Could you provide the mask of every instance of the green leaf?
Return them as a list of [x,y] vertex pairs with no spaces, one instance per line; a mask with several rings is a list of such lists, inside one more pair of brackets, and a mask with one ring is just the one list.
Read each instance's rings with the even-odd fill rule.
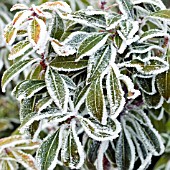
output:
[[61,147],[62,142],[62,138],[63,128],[59,128],[59,129],[50,135],[45,138],[39,148],[36,155],[36,158],[38,166],[40,169],[41,170],[45,170],[52,169],[56,166],[57,162],[58,155]]
[[25,99],[27,98],[23,99],[20,103],[20,110],[19,114],[21,123],[22,123],[24,119],[25,119],[27,115],[33,112],[35,101],[35,97],[31,97],[33,98]]
[[10,45],[14,42],[17,34],[17,30],[13,25],[12,23],[11,23],[7,25],[4,30],[4,36],[6,43],[8,43]]
[[106,23],[105,14],[103,11],[88,10],[89,9],[85,10],[82,10],[78,11],[71,15],[72,16],[68,19],[74,21],[81,24],[92,27],[97,27],[104,28],[106,27]]
[[55,103],[59,108],[60,109],[64,111],[67,111],[68,99],[69,92],[65,82],[64,81],[61,77],[59,73],[53,68],[51,67],[47,67],[47,69],[45,75],[45,80],[48,92],[51,97],[54,101]]
[[88,72],[87,75],[87,83],[94,81],[100,77],[103,72],[108,66],[111,63],[109,62],[114,62],[116,55],[116,50],[111,44],[110,46],[106,45],[102,47],[95,52],[94,55],[93,55],[89,58],[87,72]]
[[114,67],[110,67],[109,73],[107,77],[106,86],[107,90],[107,94],[110,106],[110,115],[112,118],[112,119],[116,118],[123,109],[125,104],[125,102],[124,93],[119,79],[118,78],[117,72],[118,74],[119,72],[119,71],[116,65],[112,66]]
[[71,124],[71,126],[67,135],[64,141],[64,143],[61,152],[61,160],[65,166],[67,166],[71,168],[72,169],[78,169],[83,165],[84,161],[84,152],[83,147],[81,143],[77,134],[76,133],[76,121],[72,121]]
[[49,106],[50,106],[50,105],[53,101],[50,96],[46,96],[48,97],[43,97],[42,99],[38,100],[38,102],[36,104],[35,108],[37,112],[40,112],[45,109]]
[[85,56],[88,56],[93,54],[94,53],[103,46],[106,42],[108,38],[109,34],[103,33],[94,33],[90,35],[85,39],[83,41],[80,45],[78,51],[77,56],[77,60],[79,60]]
[[[136,119],[136,116],[135,117],[133,112],[132,114],[130,113],[128,114],[130,117],[131,118],[127,120],[130,121],[133,125],[134,130],[135,128],[136,133],[139,137],[140,139],[146,147],[148,151],[149,151],[155,156],[161,155],[164,152],[165,148],[163,144],[163,142],[160,135],[159,134],[157,130],[153,128],[153,125],[152,125],[150,120],[144,112],[140,110],[136,110],[138,111],[135,111],[138,116],[138,114],[142,117],[143,117],[144,122],[139,119]],[[134,117],[135,119],[133,119]]]
[[131,17],[133,17],[132,11],[133,7],[133,5],[131,1],[132,0],[116,0],[117,4],[118,3],[120,11],[126,16]]
[[154,167],[154,170],[162,170],[160,169],[164,170],[162,169],[167,170],[168,170],[170,166],[170,161],[169,160],[170,154],[167,153],[167,154],[162,155],[160,159],[159,159]]
[[148,78],[136,77],[136,81],[139,87],[143,92],[148,94],[151,95],[152,95],[156,93],[155,84],[155,76],[151,78]]
[[31,98],[34,94],[38,92],[44,88],[45,88],[46,84],[45,86],[45,81],[43,80],[24,80],[26,81],[22,81],[19,85],[17,85],[13,91],[13,95],[20,101],[25,98]]
[[54,23],[54,24],[51,31],[51,37],[55,38],[53,39],[58,39],[59,40],[64,32],[64,25],[63,21],[59,15],[57,14],[55,14]]
[[162,10],[152,13],[151,14],[149,17],[156,18],[161,20],[165,20],[170,21],[170,10],[168,9],[164,9],[166,10]]
[[169,70],[163,73],[157,75],[156,78],[156,82],[158,89],[159,93],[164,97],[164,99],[168,101],[170,98],[170,68]]
[[55,57],[55,59],[51,61],[53,62],[50,63],[50,66],[52,66],[58,70],[59,71],[75,71],[83,69],[87,67],[88,61],[87,59],[83,59],[77,62],[75,62],[75,58],[76,60],[75,56],[70,56],[66,57],[58,56],[59,57]]
[[75,90],[77,87],[73,80],[71,80],[73,79],[67,76],[68,75],[61,74],[62,79],[63,78],[69,89]]
[[150,108],[158,109],[159,108],[162,106],[163,102],[164,101],[162,96],[158,93],[152,94],[154,95],[148,95],[150,94],[143,93],[143,99],[147,107],[148,106]]
[[40,59],[29,59],[25,60],[19,61],[13,64],[9,69],[5,71],[2,77],[1,83],[2,87],[2,91],[5,92],[5,89],[7,85],[16,75],[20,73],[24,70],[25,70],[25,68],[31,65],[35,62],[39,60]]
[[119,23],[124,19],[126,18],[122,16],[122,15],[114,13],[112,13],[106,16],[106,23],[108,27],[107,26],[107,30],[113,29],[117,26],[118,26]]
[[169,66],[167,62],[160,58],[156,57],[151,57],[150,59],[143,61],[141,59],[137,59],[131,60],[128,64],[124,64],[128,67],[135,67],[139,73],[141,73],[145,75],[150,75],[159,74],[168,70],[169,68]]
[[77,93],[74,100],[75,110],[78,111],[81,106],[84,102],[87,96],[89,91],[89,86],[91,85],[87,85],[82,88],[79,87],[78,91],[77,89]]
[[12,60],[18,57],[24,56],[28,55],[27,56],[31,53],[28,53],[31,51],[32,47],[32,46],[28,40],[24,40],[19,42],[13,46],[9,55],[9,60]]
[[43,120],[44,119],[51,118],[55,119],[56,122],[61,122],[66,120],[72,116],[76,114],[74,113],[64,113],[57,109],[57,108],[51,107],[53,108],[47,108],[43,110],[40,112],[32,112],[28,114],[27,115],[24,119],[22,123],[19,128],[20,131],[23,132],[35,121]]
[[80,116],[78,117],[85,132],[86,132],[88,136],[95,140],[99,141],[103,141],[112,140],[118,137],[119,132],[120,134],[121,128],[120,123],[115,119],[113,120],[108,118],[106,126],[102,124],[94,118],[90,117],[91,118],[84,118]]
[[116,153],[115,155],[116,159],[116,163],[118,167],[119,170],[125,169],[128,170],[132,170],[134,168],[135,158],[135,147],[132,141],[131,137],[129,133],[125,128],[124,126],[124,128],[120,134],[120,135],[117,142],[116,147]]
[[102,87],[102,83],[100,79],[98,78],[97,80],[92,82],[89,88],[88,94],[86,99],[86,103],[87,109],[89,114],[94,117],[99,121],[103,123],[105,122],[106,116],[106,108],[104,98]]
[[157,29],[151,29],[149,30],[144,32],[140,37],[139,43],[141,43],[149,39],[156,37],[161,37],[168,36],[168,34],[161,30]]

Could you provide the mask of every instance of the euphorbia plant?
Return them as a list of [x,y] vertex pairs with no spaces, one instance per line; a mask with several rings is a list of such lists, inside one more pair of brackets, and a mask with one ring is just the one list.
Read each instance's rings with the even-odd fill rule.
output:
[[[9,69],[5,71],[2,80],[2,89],[4,93],[8,83],[17,75],[27,68],[28,74],[25,80],[20,82],[13,90],[12,94],[20,101],[20,118],[21,124],[18,130],[22,134],[26,134],[26,138],[32,139],[41,143],[35,155],[36,162],[32,161],[32,169],[47,170],[51,170],[55,168],[57,164],[68,167],[72,169],[106,169],[117,167],[121,170],[143,169],[147,169],[151,161],[153,155],[158,156],[164,152],[164,146],[160,135],[154,128],[148,116],[151,112],[157,119],[161,119],[164,111],[164,106],[169,105],[170,99],[169,81],[170,77],[169,66],[169,57],[167,54],[169,43],[169,34],[170,10],[167,10],[160,0],[139,0],[116,0],[116,3],[109,7],[102,1],[101,10],[90,7],[86,9],[72,12],[70,7],[67,3],[59,1],[53,2],[47,2],[39,6],[32,5],[30,8],[23,4],[17,4],[12,7],[11,11],[20,10],[15,15],[13,21],[6,26],[4,36],[7,43],[12,46],[9,56],[9,60],[13,60],[13,64]],[[116,8],[117,13],[111,9],[112,6]],[[6,156],[10,157],[7,151]],[[38,55],[30,55],[34,53]],[[2,149],[6,149],[7,145]]]

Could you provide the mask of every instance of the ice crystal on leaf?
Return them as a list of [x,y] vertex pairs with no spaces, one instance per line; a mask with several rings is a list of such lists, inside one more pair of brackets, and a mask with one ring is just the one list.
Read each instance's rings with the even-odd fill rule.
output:
[[[72,169],[78,169],[85,168],[88,161],[92,164],[91,166],[101,170],[105,169],[105,159],[110,168],[115,163],[119,170],[127,169],[132,170],[137,166],[142,170],[146,169],[149,165],[153,156],[161,155],[164,151],[164,146],[160,136],[151,123],[149,118],[149,113],[153,114],[154,108],[159,113],[154,115],[155,119],[160,120],[170,101],[169,85],[170,81],[168,47],[169,49],[169,32],[170,10],[166,9],[161,0],[153,0],[149,1],[143,0],[116,0],[116,8],[120,12],[116,13],[108,9],[95,9],[91,7],[74,12],[66,2],[60,1],[43,3],[39,6],[32,5],[30,8],[23,4],[15,4],[10,11],[20,10],[15,15],[12,21],[8,24],[4,30],[4,38],[7,44],[12,45],[8,60],[13,60],[11,67],[5,71],[2,77],[2,89],[5,93],[6,86],[15,76],[21,74],[27,67],[28,73],[26,79],[17,84],[12,93],[20,102],[20,119],[21,123],[18,133],[25,134],[30,138],[41,143],[36,153],[36,162],[30,154],[25,154],[23,144],[31,144],[25,139],[15,138],[14,136],[9,139],[0,140],[0,150],[5,154],[10,154],[13,159],[9,160],[4,160],[8,166],[18,167],[12,160],[20,160],[22,156],[27,158],[28,162],[18,162],[28,169],[36,169],[38,163],[38,168],[44,170],[53,170],[57,165],[66,166]],[[90,141],[96,147],[93,156],[91,153]],[[0,166],[3,163],[0,155]],[[8,152],[3,152],[8,147]],[[34,147],[33,142],[30,147]],[[110,150],[114,152],[111,155]],[[136,166],[137,159],[139,161]]]

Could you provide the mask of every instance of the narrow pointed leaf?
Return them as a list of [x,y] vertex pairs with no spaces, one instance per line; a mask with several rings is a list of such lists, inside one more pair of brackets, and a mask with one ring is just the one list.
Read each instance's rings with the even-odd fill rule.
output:
[[5,89],[7,85],[16,75],[20,73],[27,67],[31,65],[35,62],[39,60],[40,59],[29,59],[25,60],[19,61],[13,64],[9,69],[5,71],[2,77],[2,81],[1,83],[2,87],[2,91],[5,92]]
[[91,56],[88,62],[87,75],[87,81],[88,83],[93,81],[99,78],[101,75],[111,62],[114,62],[116,54],[116,50],[113,46],[109,45],[111,46],[107,46],[107,45],[102,47],[94,53],[95,54]]
[[7,25],[4,30],[4,37],[7,44],[11,45],[15,40],[17,33],[17,29],[14,27],[12,23],[11,23]]
[[85,39],[84,40],[80,45],[78,51],[77,56],[77,60],[79,60],[85,56],[91,55],[95,52],[105,44],[108,38],[109,34],[103,33],[95,33],[89,36]]
[[152,14],[148,17],[156,18],[161,20],[165,20],[170,21],[170,10],[168,9],[164,9],[166,10],[161,10],[154,13],[150,13]]
[[9,60],[12,60],[16,58],[21,56],[25,56],[27,54],[28,56],[27,52],[28,54],[30,50],[31,52],[31,48],[32,46],[29,41],[25,40],[19,42],[13,46],[9,55]]
[[20,101],[25,98],[31,98],[34,94],[43,89],[46,85],[45,86],[45,81],[43,80],[26,80],[24,81],[17,86],[16,86],[14,91],[13,92],[14,96]]
[[35,112],[29,113],[25,118],[20,126],[20,128],[19,128],[21,132],[24,132],[34,121],[38,121],[44,119],[51,118],[55,118],[56,123],[57,122],[61,122],[66,120],[75,114],[73,113],[63,113],[59,110],[56,108],[47,108],[43,110],[42,111],[37,113]]
[[106,114],[105,102],[104,99],[103,94],[102,85],[100,81],[100,79],[95,80],[97,81],[92,82],[92,84],[90,85],[88,94],[86,99],[86,103],[87,109],[89,114],[94,117],[101,122],[103,122],[105,118]]
[[102,125],[100,122],[93,118],[87,118],[79,117],[79,119],[83,128],[89,137],[90,137],[95,140],[100,141],[112,140],[118,137],[119,132],[121,131],[121,127],[119,122],[115,119],[114,120],[108,119],[107,123],[106,125]]
[[51,61],[50,66],[52,66],[58,70],[59,71],[75,71],[80,70],[87,67],[88,61],[89,60],[83,59],[77,62],[75,62],[75,56],[70,56],[66,57],[58,56],[59,57],[55,57],[54,61],[53,59],[52,62]]
[[51,169],[55,167],[57,163],[58,153],[59,153],[62,142],[62,138],[63,128],[61,128],[59,129],[43,140],[43,141],[39,148],[37,152],[36,158],[38,166],[40,169],[41,170],[47,170],[51,168]]
[[45,75],[45,80],[48,92],[53,100],[54,100],[55,104],[60,108],[58,109],[61,109],[65,111],[67,110],[68,98],[69,92],[65,82],[64,81],[56,70],[51,67],[48,67]]
[[132,0],[116,0],[117,4],[118,3],[120,11],[125,15],[127,15],[129,17],[133,17],[132,13],[133,5],[131,1]]
[[84,152],[83,147],[81,143],[77,134],[76,133],[76,122],[74,121],[71,122],[71,127],[65,140],[63,147],[61,151],[61,156],[62,161],[64,164],[72,169],[78,169],[83,165],[84,161]]
[[119,170],[125,169],[128,170],[133,170],[135,161],[135,148],[129,133],[125,128],[120,134],[119,138],[116,145],[116,163],[118,167]]
[[29,40],[32,44],[34,46],[38,46],[38,47],[40,46],[43,41],[44,43],[44,39],[46,36],[46,25],[43,20],[39,19],[36,17],[34,17],[32,21],[31,21],[29,26],[28,28],[28,32]]
[[110,114],[112,118],[116,118],[122,110],[124,108],[125,102],[124,93],[122,89],[122,87],[120,81],[117,76],[118,76],[117,73],[116,65],[113,67],[111,67],[109,73],[107,77],[107,94],[110,106]]

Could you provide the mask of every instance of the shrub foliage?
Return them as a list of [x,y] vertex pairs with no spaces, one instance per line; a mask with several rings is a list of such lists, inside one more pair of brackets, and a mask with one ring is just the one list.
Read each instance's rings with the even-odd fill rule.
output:
[[[11,93],[20,103],[20,126],[12,136],[0,139],[0,166],[6,169],[17,169],[19,163],[27,169],[36,170],[52,170],[58,165],[72,169],[94,169],[101,170],[116,167],[121,170],[131,170],[135,169],[142,170],[147,169],[153,156],[159,156],[165,152],[165,142],[153,125],[152,119],[161,120],[164,114],[170,113],[169,109],[170,95],[170,58],[168,53],[170,25],[170,12],[160,0],[117,0],[112,9],[106,7],[103,0],[101,10],[90,7],[73,12],[66,2],[60,1],[44,3],[38,6],[33,5],[29,7],[24,4],[15,4],[10,11],[16,11],[12,21],[7,24],[4,30],[4,39],[11,49],[8,58],[13,64],[3,73],[1,85],[4,93],[10,81],[25,72],[25,78],[17,84]],[[165,135],[165,140],[169,138]]]

